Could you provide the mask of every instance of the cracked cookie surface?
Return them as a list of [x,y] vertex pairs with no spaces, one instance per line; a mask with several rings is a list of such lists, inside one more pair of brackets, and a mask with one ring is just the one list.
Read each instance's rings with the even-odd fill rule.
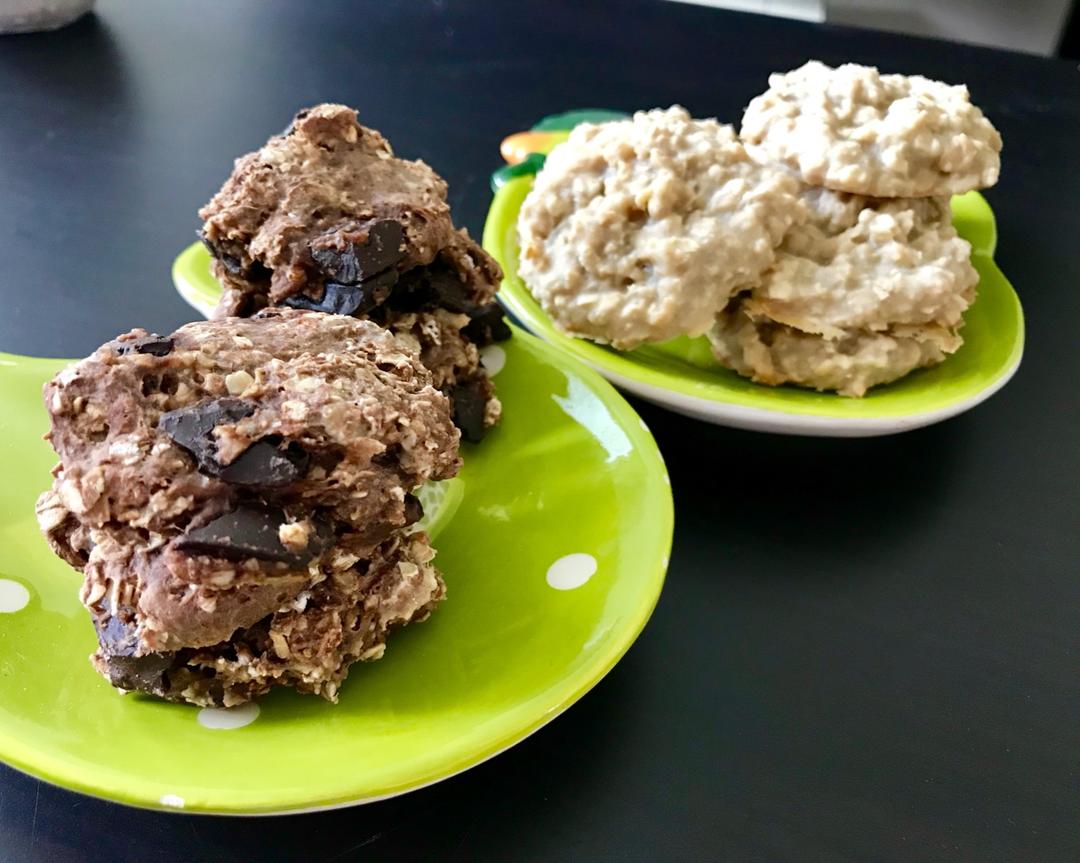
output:
[[[422,514],[412,490],[425,481],[449,478],[458,471],[458,431],[452,423],[450,404],[410,346],[370,321],[306,311],[269,309],[254,316],[191,324],[164,338],[135,329],[60,373],[44,390],[51,421],[50,440],[60,457],[53,486],[38,502],[38,520],[55,552],[85,574],[81,596],[100,634],[99,668],[113,668],[108,658],[119,649],[126,668],[139,658],[222,644],[279,611],[298,596],[331,578],[345,584],[388,558],[390,547]],[[429,607],[436,590],[415,608]]]
[[1000,167],[1001,135],[971,101],[966,86],[953,86],[916,75],[882,74],[875,68],[850,63],[833,68],[812,60],[797,69],[769,76],[769,89],[751,101],[744,114],[740,134],[752,155],[765,163],[783,165],[810,185],[877,197],[919,197],[958,194],[996,184]]
[[[260,150],[241,157],[220,191],[200,211],[202,238],[214,257],[213,272],[224,288],[215,317],[247,316],[271,305],[367,318],[394,329],[402,316],[457,314],[452,337],[442,320],[443,341],[463,344],[451,357],[434,343],[423,344],[426,362],[448,358],[448,364],[430,368],[451,400],[469,399],[483,378],[487,426],[497,421],[501,408],[474,349],[511,335],[494,297],[502,276],[498,264],[463,230],[455,229],[446,199],[447,185],[425,162],[399,159],[381,133],[359,124],[355,109],[325,103],[300,112],[286,132],[270,139]],[[483,437],[485,425],[465,430],[470,441]]]
[[700,335],[711,326],[714,316],[732,294],[754,283],[774,259],[774,249],[799,213],[798,184],[783,173],[752,162],[731,128],[712,120],[693,120],[683,108],[639,112],[630,120],[575,127],[568,140],[551,151],[521,209],[518,224],[521,249],[519,275],[561,331],[624,349],[685,334]]

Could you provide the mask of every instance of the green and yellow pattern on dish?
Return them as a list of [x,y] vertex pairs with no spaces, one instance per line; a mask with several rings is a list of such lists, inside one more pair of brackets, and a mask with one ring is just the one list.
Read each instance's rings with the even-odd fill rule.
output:
[[[96,638],[77,596],[81,577],[51,553],[36,526],[33,501],[48,482],[55,455],[41,437],[47,427],[41,386],[68,361],[0,355],[0,463],[5,477],[0,493],[0,760],[54,784],[116,801],[160,809],[241,814],[288,812],[363,802],[404,792],[455,774],[507,748],[558,715],[586,692],[616,663],[646,623],[660,593],[672,538],[673,506],[666,470],[651,435],[629,405],[599,376],[518,329],[511,340],[487,349],[485,361],[496,374],[505,419],[479,446],[465,445],[465,468],[449,485],[423,491],[449,596],[428,621],[396,632],[382,661],[355,666],[337,706],[289,691],[271,693],[257,708],[226,715],[115,692],[87,663]],[[184,293],[212,307],[217,294],[204,250],[188,251],[176,271],[192,275]]]

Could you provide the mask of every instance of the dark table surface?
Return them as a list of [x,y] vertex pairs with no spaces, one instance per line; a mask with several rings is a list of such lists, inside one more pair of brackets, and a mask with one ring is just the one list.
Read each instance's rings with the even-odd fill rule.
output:
[[682,102],[694,113],[735,121],[771,71],[794,67],[810,56],[965,82],[1006,139],[1002,183],[987,194],[1000,219],[999,262],[1021,295],[1028,321],[1028,352],[1015,380],[989,403],[945,424],[891,438],[856,440],[789,439],[706,426],[638,403],[670,463],[678,515],[674,551],[664,596],[645,633],[611,674],[567,714],[505,755],[438,786],[375,805],[318,815],[242,820],[140,812],[78,796],[0,768],[0,861],[289,860],[1063,860],[1080,858],[1080,498],[1077,435],[1080,269],[1080,76],[1076,64],[937,42],[769,19],[663,2],[293,2],[100,3],[98,14],[55,34],[0,38],[0,351],[79,356],[131,325],[167,331],[194,316],[171,292],[169,264],[197,228],[194,213],[226,176],[232,159],[284,126],[297,107],[325,100],[351,103],[405,155],[425,158],[447,177],[459,221],[480,232],[501,138],[545,114],[583,105],[628,109]]

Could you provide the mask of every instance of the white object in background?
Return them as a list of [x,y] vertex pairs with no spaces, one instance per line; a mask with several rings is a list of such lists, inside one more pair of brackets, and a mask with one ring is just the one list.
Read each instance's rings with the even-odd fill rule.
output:
[[[932,37],[1038,53],[1049,57],[1055,53],[1071,4],[1071,0],[1025,0],[1014,2],[990,2],[984,0],[829,0],[826,17],[829,22]],[[888,71],[919,71],[915,69],[889,69]]]
[[684,2],[738,11],[749,12],[822,23],[825,19],[824,0],[675,0],[675,2]]
[[0,0],[0,33],[20,33],[55,29],[70,23],[90,10],[95,0]]

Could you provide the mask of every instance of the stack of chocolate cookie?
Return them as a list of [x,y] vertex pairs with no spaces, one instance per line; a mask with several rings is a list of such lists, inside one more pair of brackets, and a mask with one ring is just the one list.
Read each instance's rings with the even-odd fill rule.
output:
[[445,591],[426,536],[413,528],[422,510],[413,492],[422,482],[448,478],[457,472],[459,432],[452,423],[450,402],[412,351],[375,323],[353,318],[281,307],[243,318],[188,324],[166,338],[135,330],[107,344],[48,383],[44,394],[51,419],[50,440],[60,457],[53,486],[38,502],[38,520],[55,552],[85,575],[81,598],[91,613],[100,641],[93,663],[116,687],[202,705],[234,705],[282,684],[334,700],[351,663],[381,657],[390,629],[426,617]]
[[497,265],[465,231],[454,228],[446,198],[447,184],[424,162],[398,159],[382,135],[359,124],[354,109],[326,103],[299,113],[287,131],[270,139],[261,149],[238,159],[231,177],[199,214],[204,221],[201,237],[214,256],[213,272],[225,287],[215,317],[247,316],[269,306],[283,306],[371,319],[415,346],[438,387],[452,400],[454,419],[467,440],[476,441],[499,419],[500,405],[480,362],[478,347],[510,335],[494,297],[502,275]]

